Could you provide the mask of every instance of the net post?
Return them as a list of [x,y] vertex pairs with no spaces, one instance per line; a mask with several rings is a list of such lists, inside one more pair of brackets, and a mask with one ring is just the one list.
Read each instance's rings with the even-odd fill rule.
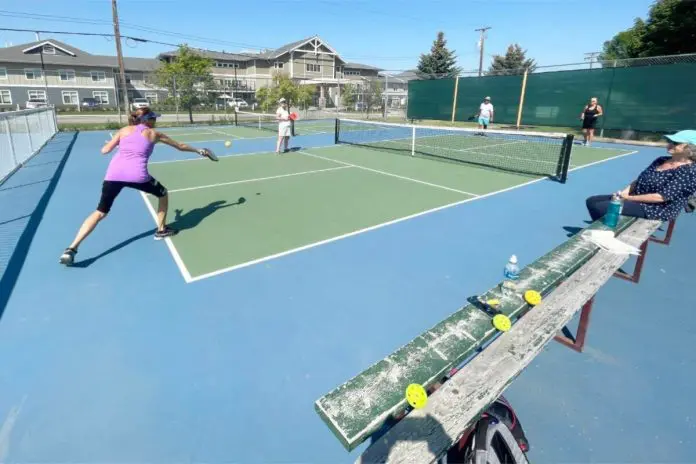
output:
[[459,76],[457,76],[455,80],[455,85],[453,95],[452,109],[451,122],[455,122],[456,116],[456,105],[458,96],[458,92]]
[[415,156],[415,152],[416,134],[416,128],[414,125],[412,128],[411,153],[411,156]]
[[335,120],[335,144],[337,144],[339,143],[340,125],[340,121],[337,117]]
[[523,108],[524,100],[526,91],[526,87],[528,74],[528,68],[525,68],[523,76],[520,96],[517,116],[516,125],[517,129],[519,130],[521,123]]
[[239,126],[238,119],[238,114],[235,107],[234,111],[233,109],[234,119],[234,124],[235,126]]
[[562,183],[566,183],[570,164],[573,143],[574,141],[574,134],[567,134],[564,140],[562,147],[562,154],[559,166],[558,180]]

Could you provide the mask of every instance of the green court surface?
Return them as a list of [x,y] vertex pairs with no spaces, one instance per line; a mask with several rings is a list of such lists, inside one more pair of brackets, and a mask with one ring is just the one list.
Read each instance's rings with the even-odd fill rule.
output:
[[[151,173],[166,184],[170,193],[170,223],[181,232],[167,242],[186,282],[190,282],[261,262],[272,265],[272,259],[391,224],[435,210],[459,204],[542,179],[543,178],[415,157],[397,155],[367,148],[342,145],[303,149],[280,156],[272,153],[222,157],[217,164],[202,159],[151,164]],[[625,151],[575,146],[572,163],[575,168],[629,153]],[[154,215],[157,199],[149,198],[150,211]],[[242,127],[227,131],[239,134]]]

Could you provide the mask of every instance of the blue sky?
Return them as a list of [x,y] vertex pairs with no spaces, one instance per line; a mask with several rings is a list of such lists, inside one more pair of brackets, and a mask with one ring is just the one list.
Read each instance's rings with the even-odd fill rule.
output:
[[[583,62],[584,52],[600,51],[604,41],[631,25],[635,16],[645,17],[653,0],[344,0],[265,0],[258,1],[200,0],[119,0],[119,13],[121,22],[227,42],[210,43],[167,36],[157,33],[134,30],[123,24],[122,34],[175,43],[186,41],[194,46],[218,50],[237,51],[246,48],[274,47],[317,34],[335,48],[345,59],[374,65],[391,71],[415,67],[420,53],[428,51],[438,30],[444,31],[450,47],[456,50],[461,66],[466,70],[478,68],[477,27],[491,26],[486,43],[485,66],[490,62],[492,54],[503,53],[509,44],[517,42],[541,65]],[[110,19],[111,15],[110,0],[24,0],[0,0],[0,26],[4,27],[91,32],[111,32]],[[102,37],[54,36],[94,54],[115,54],[115,44]],[[37,20],[3,16],[9,11],[68,16],[105,22],[97,24],[79,24],[57,20]],[[153,57],[167,46],[125,42],[124,54],[128,56]],[[0,45],[25,43],[34,40],[34,34],[0,31]]]

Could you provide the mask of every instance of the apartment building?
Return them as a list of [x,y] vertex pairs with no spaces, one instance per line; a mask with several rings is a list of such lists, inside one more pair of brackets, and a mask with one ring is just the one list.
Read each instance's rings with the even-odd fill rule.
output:
[[[260,50],[235,53],[199,52],[213,61],[212,73],[219,87],[218,91],[222,98],[241,98],[250,102],[258,88],[271,85],[274,73],[285,73],[292,79],[302,85],[317,85],[316,104],[322,107],[328,104],[339,105],[340,87],[346,84],[361,85],[370,80],[379,79],[380,69],[369,65],[348,62],[341,58],[337,51],[317,35],[270,50]],[[177,51],[159,54],[159,60],[168,61],[176,59]]]
[[[114,77],[118,75],[118,64],[115,56],[94,55],[54,39],[49,39],[11,47],[0,48],[0,110],[24,108],[29,101],[43,101],[58,107],[76,107],[94,105],[111,107],[116,106],[118,94],[117,81]],[[166,91],[148,82],[148,77],[159,65],[158,59],[124,58],[127,88],[131,99],[136,97],[147,98],[154,103],[166,96]]]
[[[56,39],[46,39],[22,45],[0,48],[0,111],[26,107],[28,102],[43,102],[60,107],[86,108],[90,106],[115,107],[119,101],[118,64],[115,56],[93,55]],[[390,79],[380,74],[380,68],[344,60],[334,48],[316,35],[272,50],[261,50],[233,53],[196,51],[212,60],[211,72],[217,84],[216,95],[222,101],[237,98],[253,103],[256,90],[272,84],[273,74],[281,71],[300,84],[317,86],[315,105],[322,107],[340,105],[340,88],[348,84],[361,86],[375,80],[384,83]],[[163,52],[154,59],[124,57],[129,100],[146,97],[152,104],[165,100],[169,92],[155,85],[151,75],[162,63],[176,59],[177,51]],[[397,86],[400,79],[394,78],[393,85]]]

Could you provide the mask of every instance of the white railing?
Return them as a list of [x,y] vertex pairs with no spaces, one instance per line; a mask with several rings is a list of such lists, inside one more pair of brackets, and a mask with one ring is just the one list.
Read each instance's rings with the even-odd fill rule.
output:
[[11,174],[25,163],[45,145],[57,132],[57,125],[54,106],[42,108],[0,113],[0,184]]

